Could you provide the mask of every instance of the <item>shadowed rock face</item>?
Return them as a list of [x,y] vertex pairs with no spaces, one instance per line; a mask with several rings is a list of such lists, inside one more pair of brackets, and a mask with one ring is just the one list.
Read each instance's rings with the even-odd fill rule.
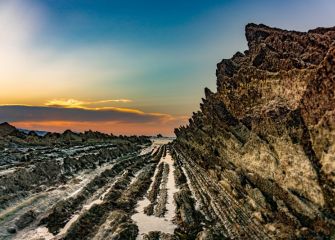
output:
[[1,137],[6,136],[16,131],[16,128],[12,126],[6,122],[2,123],[0,125],[0,135]]
[[21,138],[25,135],[22,133],[13,126],[6,122],[2,122],[4,123],[0,123],[0,143],[2,143],[2,139],[7,137],[10,136],[18,138]]
[[175,145],[185,156],[205,170],[211,178],[222,183],[224,190],[253,212],[255,218],[269,234],[276,238],[323,237],[333,235],[335,214],[335,28],[319,28],[305,32],[288,31],[269,27],[264,25],[248,24],[246,28],[246,37],[249,49],[243,53],[238,52],[230,59],[224,59],[217,66],[217,93],[212,93],[209,89],[205,89],[205,98],[200,105],[201,110],[193,114],[188,125],[175,130],[177,137]]

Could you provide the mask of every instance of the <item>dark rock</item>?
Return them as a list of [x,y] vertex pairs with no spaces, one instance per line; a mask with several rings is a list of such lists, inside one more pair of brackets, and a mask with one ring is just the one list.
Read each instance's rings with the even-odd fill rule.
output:
[[143,240],[176,240],[179,239],[174,236],[170,234],[163,233],[158,231],[153,231],[146,234],[143,236]]
[[35,211],[33,210],[29,210],[29,211],[25,213],[21,216],[19,218],[15,223],[15,225],[19,228],[17,229],[22,229],[26,227],[30,224],[35,220],[37,215]]
[[13,234],[15,234],[17,232],[16,228],[12,227],[8,227],[10,228],[7,228],[7,232]]
[[2,123],[0,125],[0,136],[6,136],[16,131],[17,129],[13,126],[6,122]]
[[104,225],[101,226],[98,232],[95,236],[95,239],[100,240],[108,239],[119,240],[123,239],[128,240],[134,240],[138,234],[138,227],[131,220],[129,216],[125,212],[120,210],[116,210],[111,213],[107,219]]

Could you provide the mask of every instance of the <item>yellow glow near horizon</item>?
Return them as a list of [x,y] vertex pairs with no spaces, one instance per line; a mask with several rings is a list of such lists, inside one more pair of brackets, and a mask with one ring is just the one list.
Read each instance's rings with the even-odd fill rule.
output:
[[111,99],[107,100],[89,101],[84,101],[73,99],[52,99],[54,100],[50,100],[45,103],[46,106],[58,106],[71,108],[76,107],[84,107],[88,105],[100,104],[115,103],[130,103],[133,101],[129,99]]

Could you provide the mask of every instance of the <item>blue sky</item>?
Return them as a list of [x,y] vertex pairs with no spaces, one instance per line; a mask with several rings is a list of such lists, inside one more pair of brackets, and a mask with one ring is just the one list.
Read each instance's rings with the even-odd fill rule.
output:
[[[145,114],[161,114],[175,120],[158,124],[155,130],[150,128],[152,132],[171,132],[193,112],[197,110],[205,85],[215,91],[216,86],[215,67],[222,58],[229,58],[237,51],[243,51],[247,48],[244,33],[244,27],[248,22],[260,23],[281,28],[303,31],[320,26],[335,26],[335,1],[328,0],[300,0],[290,1],[286,0],[232,1],[95,1],[53,0],[1,0],[0,5],[0,25],[3,29],[0,35],[2,65],[7,68],[0,70],[3,93],[0,97],[0,104],[4,105],[13,104],[17,105],[44,106],[51,101],[91,103],[89,107],[127,109],[139,111]],[[130,101],[106,101],[104,100],[130,99]],[[91,102],[100,102],[97,106]],[[166,128],[162,129],[163,123]]]

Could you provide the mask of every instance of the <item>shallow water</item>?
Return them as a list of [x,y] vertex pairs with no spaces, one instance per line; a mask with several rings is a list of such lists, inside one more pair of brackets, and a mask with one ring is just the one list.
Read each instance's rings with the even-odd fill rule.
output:
[[[150,201],[146,197],[138,202],[138,205],[136,209],[137,213],[132,216],[132,218],[136,223],[139,229],[139,234],[137,238],[138,240],[141,239],[143,235],[152,231],[161,231],[161,232],[173,234],[175,229],[177,226],[173,223],[173,219],[175,215],[175,206],[173,198],[174,193],[178,191],[175,184],[174,175],[174,170],[173,161],[171,156],[168,151],[166,157],[162,157],[159,163],[163,162],[169,164],[170,170],[168,176],[167,186],[168,192],[168,198],[166,207],[167,211],[164,217],[149,216],[144,213],[144,208],[150,204]],[[154,175],[152,179],[153,180],[158,172],[158,168],[156,168]],[[153,182],[152,183],[149,188],[150,189],[152,188]]]

